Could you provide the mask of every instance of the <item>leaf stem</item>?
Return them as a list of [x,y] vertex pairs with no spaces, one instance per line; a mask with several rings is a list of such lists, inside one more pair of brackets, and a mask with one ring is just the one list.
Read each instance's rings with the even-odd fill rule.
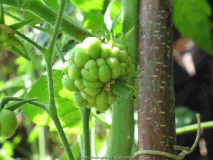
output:
[[82,107],[81,109],[80,107],[82,120],[83,126],[83,157],[88,157],[85,159],[90,159],[90,141],[89,126],[89,121],[90,113],[91,109],[89,109],[86,107]]
[[66,1],[65,0],[61,0],[60,2],[58,15],[56,20],[56,24],[53,32],[50,44],[48,50],[49,54],[48,56],[50,59],[51,61],[54,47],[57,37],[59,29],[61,23],[64,10]]
[[15,35],[16,34],[29,43],[39,50],[41,52],[44,54],[48,53],[47,52],[47,50],[36,43],[29,38],[24,35],[21,33],[17,31],[15,31]]
[[46,64],[48,81],[49,105],[47,109],[46,108],[47,112],[52,119],[57,129],[59,135],[61,139],[63,144],[69,160],[74,160],[73,154],[72,153],[68,142],[64,132],[58,116],[55,102],[54,91],[53,75],[52,64],[51,59],[52,61],[52,55],[54,46],[57,36],[63,13],[65,4],[65,0],[61,0],[60,3],[59,12],[57,18],[55,27],[53,33],[52,37],[48,51],[48,55],[43,54],[45,55],[44,56]]
[[66,62],[66,61],[63,56],[62,51],[60,49],[59,45],[56,43],[55,47],[58,54],[63,64],[64,63]]
[[101,118],[96,114],[95,113],[91,111],[91,116],[92,116],[96,119],[101,123],[105,125],[106,127],[110,127],[110,124],[109,124]]
[[74,157],[72,153],[68,142],[62,127],[60,122],[58,116],[54,116],[50,115],[57,129],[59,135],[61,139],[63,144],[69,160],[74,160]]

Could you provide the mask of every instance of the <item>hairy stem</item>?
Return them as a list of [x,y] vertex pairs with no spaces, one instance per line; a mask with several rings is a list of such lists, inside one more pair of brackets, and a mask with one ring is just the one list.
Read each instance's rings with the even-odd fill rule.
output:
[[50,44],[48,49],[49,53],[49,54],[48,56],[51,61],[52,57],[54,47],[57,37],[59,29],[61,23],[64,10],[66,1],[65,0],[61,0],[60,3],[58,15],[56,20],[56,24],[53,32]]
[[81,110],[81,114],[83,126],[83,157],[89,157],[85,159],[91,159],[89,158],[90,156],[90,140],[89,127],[89,123],[90,111],[92,110],[85,107],[82,107]]
[[32,40],[21,33],[17,31],[15,31],[15,34],[19,36],[26,41],[36,48],[41,52],[44,54],[46,54],[46,49],[42,47],[33,41]]
[[[110,133],[107,140],[107,148],[106,155],[104,155],[108,157],[117,156],[130,156],[131,151],[134,137],[134,104],[133,100],[126,100],[121,98],[117,98],[118,103],[114,103],[112,107],[112,122],[111,126]],[[122,2],[123,18],[123,32],[124,34],[134,27],[135,29],[132,33],[132,35],[126,40],[124,44],[128,47],[129,52],[133,54],[129,55],[135,64],[135,59],[137,52],[137,25],[138,1],[136,0],[123,0]],[[134,85],[134,82],[131,82],[131,85]]]
[[59,135],[61,139],[63,144],[69,160],[74,160],[74,157],[72,153],[68,142],[62,127],[58,117],[59,116],[55,115],[50,117],[52,118],[52,119],[55,125]]

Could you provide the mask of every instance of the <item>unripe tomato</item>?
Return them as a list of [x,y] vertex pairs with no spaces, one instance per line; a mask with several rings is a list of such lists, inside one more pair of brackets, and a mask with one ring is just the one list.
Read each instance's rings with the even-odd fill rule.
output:
[[125,60],[128,56],[128,54],[125,50],[121,50],[120,53],[120,62],[125,62]]
[[75,91],[79,89],[76,87],[74,81],[76,81],[72,79],[66,74],[65,73],[62,79],[62,84],[64,87],[66,89],[70,91]]
[[111,52],[111,46],[108,44],[102,43],[100,50],[100,58],[108,58],[110,56]]
[[62,71],[63,73],[68,74],[69,62],[67,61],[63,64]]
[[75,83],[75,85],[79,90],[83,90],[85,87],[83,83],[83,79],[82,78],[80,79],[76,79],[74,83]]
[[107,65],[111,68],[113,68],[117,67],[120,63],[117,58],[113,57],[110,57],[106,59],[106,61]]
[[89,37],[85,39],[83,43],[86,48],[86,50],[88,54],[91,58],[95,59],[99,58],[100,51],[101,45],[101,43],[99,39],[95,37]]
[[85,92],[91,96],[95,96],[96,95],[100,92],[101,88],[90,88],[86,87],[84,90]]
[[103,65],[104,64],[106,64],[106,62],[103,58],[99,58],[96,60],[98,67],[99,67]]
[[108,96],[107,92],[103,90],[103,91],[100,92],[96,97],[96,107],[95,107],[98,111],[103,112],[104,112],[109,109],[110,105],[108,103]]
[[17,125],[17,120],[15,115],[12,111],[3,109],[0,112],[0,137],[9,138],[14,134],[17,128],[18,124]]
[[88,101],[83,98],[79,92],[80,91],[75,91],[73,95],[73,99],[75,104],[80,107],[84,107],[87,106],[88,102]]
[[104,83],[100,81],[92,82],[94,81],[89,81],[85,79],[83,79],[83,83],[86,87],[93,88],[101,88],[104,84]]
[[106,82],[110,81],[111,77],[111,72],[109,67],[105,64],[103,65],[99,68],[99,73],[98,71],[100,81],[105,83]]
[[87,53],[82,47],[79,43],[75,48],[75,55],[74,60],[76,64],[82,67],[84,66],[86,62],[90,60],[90,58]]
[[111,52],[110,57],[114,57],[118,59],[120,59],[120,49],[116,47],[113,47],[113,48]]
[[70,66],[68,70],[68,73],[71,79],[77,79],[81,78],[81,68],[74,63],[71,65]]

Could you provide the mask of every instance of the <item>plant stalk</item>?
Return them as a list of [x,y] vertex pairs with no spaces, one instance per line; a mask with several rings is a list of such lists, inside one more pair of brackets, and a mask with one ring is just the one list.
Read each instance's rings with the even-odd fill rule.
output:
[[63,144],[69,160],[75,160],[71,150],[68,142],[62,127],[58,117],[57,115],[53,116],[50,115],[55,125],[59,135],[61,139]]
[[56,42],[59,29],[61,23],[64,10],[66,2],[66,0],[61,0],[60,2],[58,15],[56,20],[56,24],[53,32],[50,44],[48,49],[49,53],[49,54],[48,56],[51,61],[52,57],[52,56],[55,43]]
[[90,140],[89,125],[89,121],[90,113],[91,109],[89,109],[86,107],[82,107],[81,110],[81,114],[83,126],[83,157],[88,157],[85,159],[90,159]]

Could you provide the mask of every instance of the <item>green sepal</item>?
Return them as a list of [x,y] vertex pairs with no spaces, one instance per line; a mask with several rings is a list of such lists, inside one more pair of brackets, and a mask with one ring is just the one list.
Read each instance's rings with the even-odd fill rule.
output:
[[30,61],[32,60],[27,56],[29,55],[26,55],[15,46],[11,46],[13,47],[9,50],[11,51],[18,55],[19,55]]
[[33,21],[35,19],[29,19],[31,20],[22,21],[22,22],[11,25],[9,27],[13,29],[14,31],[19,29]]
[[0,15],[0,24],[4,24],[5,22],[4,17],[4,13],[3,4],[1,2],[1,5],[0,10],[1,8]]
[[116,81],[116,83],[111,85],[110,87],[111,89],[111,93],[113,93],[113,94],[118,96],[119,97],[126,99],[132,98],[132,96],[135,100],[135,92],[138,90],[134,89],[136,88],[132,86],[124,83],[122,82]]
[[112,23],[111,28],[111,32],[113,30],[114,26],[118,19],[120,15],[121,11],[120,11],[113,20]]
[[122,33],[122,34],[118,40],[117,44],[118,43],[121,43],[128,39],[129,37],[132,33],[134,29],[134,27],[132,28],[125,34]]
[[143,77],[144,76],[139,76],[142,72],[143,74],[144,69],[140,68],[142,69],[140,69],[136,71],[131,79],[142,79]]

